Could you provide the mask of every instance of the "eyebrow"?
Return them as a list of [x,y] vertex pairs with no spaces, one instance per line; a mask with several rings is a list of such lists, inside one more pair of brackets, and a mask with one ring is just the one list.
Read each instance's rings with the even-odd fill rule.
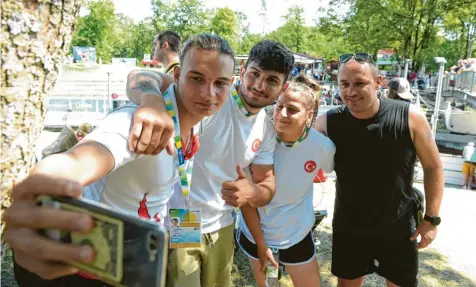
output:
[[[282,82],[281,81],[279,78],[279,77],[272,75],[269,76],[269,77],[274,79],[278,81],[278,82]],[[263,71],[261,70],[260,70],[254,67],[250,67],[250,69],[252,69],[256,71],[261,73]]]
[[277,104],[281,104],[282,105],[291,107],[299,109],[301,108],[297,105],[293,104],[284,104],[281,100],[280,102],[278,99]]
[[[189,71],[188,72],[188,73],[201,76],[204,77],[206,76],[198,71],[192,70],[191,70]],[[231,78],[227,77],[219,77],[220,80],[231,81]]]
[[[366,82],[369,80],[365,78],[356,78],[355,77],[354,82]],[[346,79],[343,79],[339,80],[339,82],[349,82],[351,81]]]

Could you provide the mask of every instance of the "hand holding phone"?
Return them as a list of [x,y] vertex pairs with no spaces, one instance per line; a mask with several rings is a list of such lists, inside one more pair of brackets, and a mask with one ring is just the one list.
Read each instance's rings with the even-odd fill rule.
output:
[[14,252],[15,262],[20,266],[44,279],[52,279],[77,273],[78,269],[63,263],[68,261],[89,262],[93,259],[93,253],[90,247],[81,247],[68,244],[61,244],[50,240],[39,235],[37,230],[44,228],[55,228],[83,233],[89,232],[93,227],[93,220],[85,214],[50,209],[37,206],[37,197],[40,195],[80,197],[82,192],[82,186],[73,181],[34,173],[15,185],[12,192],[13,200],[12,205],[5,211],[4,220],[6,226],[4,239]]
[[59,242],[92,247],[95,252],[95,259],[90,263],[84,263],[72,261],[68,263],[96,278],[114,286],[155,287],[165,286],[165,276],[168,251],[168,233],[165,228],[154,223],[120,213],[105,205],[90,201],[64,197],[53,197],[41,196],[38,201],[42,206],[86,214],[93,218],[94,227],[90,233],[84,234],[56,229],[45,229],[41,233],[49,238]]

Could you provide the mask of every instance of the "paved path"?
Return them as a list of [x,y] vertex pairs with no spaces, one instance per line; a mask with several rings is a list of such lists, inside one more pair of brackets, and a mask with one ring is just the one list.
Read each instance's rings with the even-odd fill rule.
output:
[[[437,250],[448,258],[448,263],[456,270],[461,272],[476,281],[476,223],[473,221],[476,220],[476,191],[471,191],[446,187],[440,213],[442,218],[442,222],[439,228],[437,237],[431,246]],[[334,180],[335,176],[331,174],[327,182],[323,184],[314,184],[314,205],[316,206],[318,202],[322,197],[322,201],[319,205],[318,209],[327,209],[329,216],[323,221],[328,224],[331,224],[335,197],[335,189]],[[423,190],[423,184],[415,184],[415,186]],[[321,192],[324,186],[324,193]]]

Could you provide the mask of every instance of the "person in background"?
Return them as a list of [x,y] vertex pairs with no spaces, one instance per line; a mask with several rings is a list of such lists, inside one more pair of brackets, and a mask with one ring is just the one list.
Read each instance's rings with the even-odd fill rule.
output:
[[474,157],[475,151],[475,146],[474,142],[470,142],[464,147],[463,152],[463,156],[464,162],[462,168],[462,172],[464,176],[464,183],[462,187],[464,189],[470,189],[471,187],[471,181],[474,174],[475,173],[476,161],[472,161]]
[[179,35],[174,31],[166,30],[156,35],[153,45],[152,51],[153,53],[153,60],[159,61],[164,67],[164,71],[166,74],[173,75],[174,73],[174,67],[179,66],[180,56],[180,51],[181,39]]
[[[476,148],[474,153],[473,151],[473,154],[470,160],[473,163],[473,167],[475,170],[476,173]],[[472,189],[472,187],[476,187],[476,175],[474,172],[472,176],[472,180],[471,182],[473,183],[470,183],[470,187],[468,188]]]
[[411,92],[411,89],[410,84],[406,79],[402,78],[398,77],[400,78],[393,78],[389,81],[388,85],[388,89],[387,98],[411,103],[415,98]]

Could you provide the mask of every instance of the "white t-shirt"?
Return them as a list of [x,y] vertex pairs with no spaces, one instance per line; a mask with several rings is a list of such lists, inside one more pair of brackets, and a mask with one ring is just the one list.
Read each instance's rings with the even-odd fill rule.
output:
[[[300,242],[308,234],[314,223],[315,219],[313,209],[313,180],[320,169],[328,173],[333,171],[335,147],[334,143],[327,137],[312,128],[307,138],[293,147],[287,147],[281,144],[277,144],[274,156],[275,166],[276,194],[270,203],[266,206],[258,209],[262,229],[266,243],[272,247],[286,249]],[[251,242],[255,242],[245,223],[240,213],[239,224],[240,228]]]
[[475,147],[473,146],[468,145],[464,147],[463,151],[463,155],[464,161],[471,161],[472,156],[475,151]]
[[[248,167],[251,163],[268,165],[273,164],[273,155],[276,144],[276,134],[273,123],[267,116],[263,108],[256,116],[248,117],[240,110],[235,101],[230,95],[220,110],[215,114],[201,121],[200,148],[195,156],[190,191],[190,208],[202,209],[202,233],[210,233],[230,225],[234,222],[233,207],[226,205],[221,196],[222,183],[226,181],[233,181],[237,179],[236,165],[239,164],[243,168]],[[182,208],[184,202],[180,192],[176,192],[169,207]]]
[[[84,188],[83,196],[106,204],[120,211],[136,217],[140,214],[147,216],[152,220],[163,223],[167,213],[167,205],[174,191],[174,184],[180,187],[179,180],[178,163],[176,155],[170,156],[164,151],[155,156],[140,156],[128,150],[128,142],[130,130],[137,105],[130,103],[115,110],[108,114],[101,126],[85,137],[85,139],[96,141],[106,147],[111,153],[115,160],[115,167],[108,175]],[[169,94],[173,104],[176,116],[178,115],[173,86],[169,87]]]

